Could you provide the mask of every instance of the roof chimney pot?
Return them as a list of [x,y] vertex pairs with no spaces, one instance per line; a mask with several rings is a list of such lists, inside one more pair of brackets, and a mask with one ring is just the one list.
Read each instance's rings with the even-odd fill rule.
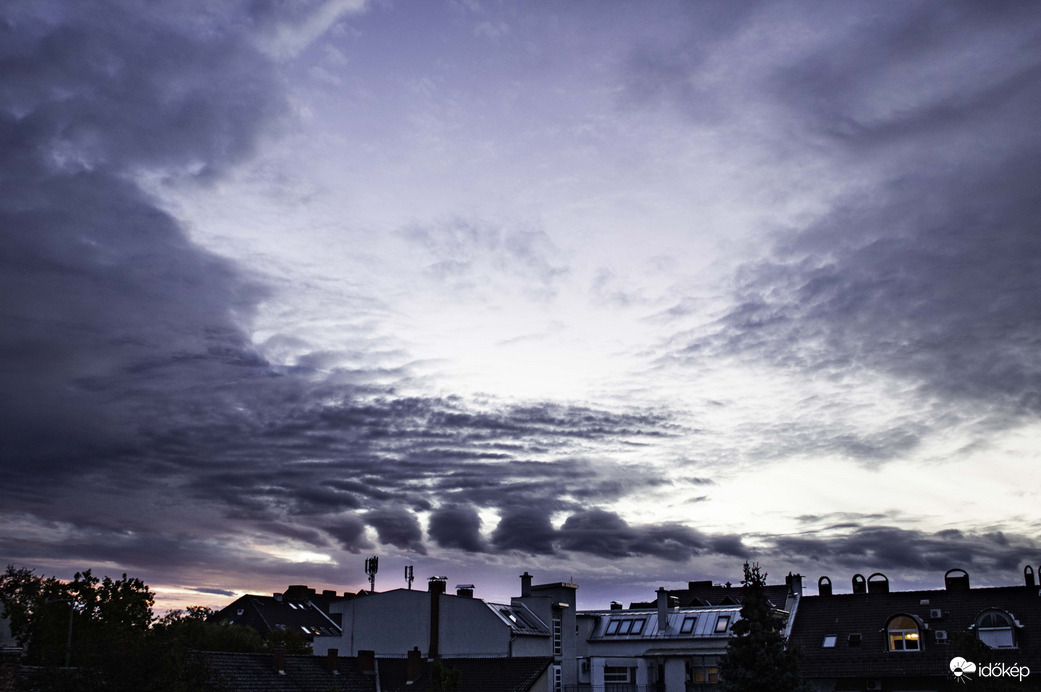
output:
[[526,598],[531,596],[532,584],[532,576],[526,571],[520,576],[521,582],[521,597]]

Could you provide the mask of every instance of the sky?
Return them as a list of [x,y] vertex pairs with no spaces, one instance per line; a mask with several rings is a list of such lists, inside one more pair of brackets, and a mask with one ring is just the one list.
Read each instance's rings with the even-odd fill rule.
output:
[[143,578],[157,594],[157,608],[227,604],[236,594],[280,591],[290,584],[355,591],[365,586],[364,558],[380,556],[377,590],[404,587],[403,568],[476,586],[476,596],[499,602],[519,593],[519,574],[577,583],[580,608],[648,599],[655,588],[704,579],[739,582],[744,560],[758,561],[774,584],[789,572],[830,577],[842,593],[854,573],[884,572],[896,588],[939,588],[947,568],[966,568],[975,585],[1019,584],[1024,565],[1041,563],[1041,226],[1041,15],[1028,2],[773,2],[401,0],[228,1],[8,0],[0,12],[0,561],[69,579],[76,570]]

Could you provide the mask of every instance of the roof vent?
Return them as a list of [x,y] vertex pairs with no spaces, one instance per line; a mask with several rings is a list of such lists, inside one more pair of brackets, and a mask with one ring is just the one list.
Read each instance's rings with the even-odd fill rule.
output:
[[970,588],[969,574],[964,570],[959,568],[952,568],[946,572],[944,578],[946,591],[968,591]]
[[868,578],[867,585],[869,593],[889,593],[889,582],[887,577],[881,573],[874,573]]
[[866,581],[863,575],[859,574],[855,574],[852,579],[852,588],[854,594],[861,594],[867,592],[867,588]]
[[826,576],[822,576],[818,581],[818,594],[821,596],[832,596],[832,584],[830,578]]
[[612,601],[610,604],[610,610],[622,610],[623,608],[622,604],[621,603],[616,601]]
[[1028,564],[1024,569],[1024,574],[1025,582],[1026,586],[1031,587],[1035,586],[1035,576],[1033,568]]

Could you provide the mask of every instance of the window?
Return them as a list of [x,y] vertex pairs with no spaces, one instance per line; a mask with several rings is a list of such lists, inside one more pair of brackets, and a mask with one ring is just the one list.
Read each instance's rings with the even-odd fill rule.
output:
[[718,668],[713,666],[695,667],[692,672],[693,682],[696,684],[714,684],[718,683],[719,676],[718,673]]
[[848,639],[848,646],[853,647],[859,647],[862,641],[862,637],[861,633],[850,633]]
[[633,634],[638,635],[642,633],[645,623],[645,619],[633,619],[616,619],[609,622],[605,631],[605,635],[624,635]]
[[902,614],[891,619],[887,628],[889,647],[889,651],[920,651],[920,638],[918,625],[913,618]]
[[554,692],[562,692],[562,669],[561,665],[557,664],[553,666],[553,688]]
[[719,616],[716,621],[715,628],[715,633],[724,633],[727,631],[730,621],[730,616]]
[[635,668],[631,667],[617,666],[604,666],[604,681],[605,685],[618,684],[630,685],[635,683]]
[[1005,613],[998,611],[988,611],[981,614],[977,619],[976,624],[977,636],[979,641],[991,648],[1006,649],[1015,647],[1013,632],[1012,619]]
[[822,648],[833,648],[836,646],[837,636],[833,634],[825,635],[822,646]]
[[556,657],[561,655],[561,618],[555,618],[552,620],[553,632],[553,652]]
[[696,617],[685,617],[682,623],[680,630],[680,634],[689,634],[693,632],[694,626],[696,622]]

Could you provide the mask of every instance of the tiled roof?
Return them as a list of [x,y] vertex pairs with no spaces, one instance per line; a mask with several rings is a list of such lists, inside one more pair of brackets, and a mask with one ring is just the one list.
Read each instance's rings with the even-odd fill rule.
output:
[[[457,692],[528,692],[553,661],[547,657],[502,657],[498,658],[458,658],[440,659],[443,666],[460,671]],[[431,663],[425,660],[421,664],[420,678],[410,685],[406,684],[406,659],[388,659],[380,658],[378,664],[381,692],[429,692]]]
[[[694,607],[708,605],[740,605],[743,597],[744,587],[738,586],[715,585],[709,581],[689,582],[687,589],[676,589],[668,591],[668,597],[677,599],[679,607]],[[788,585],[768,585],[763,588],[767,598],[774,607],[781,609],[785,607],[789,589]],[[630,604],[631,609],[656,607],[656,600],[647,602],[635,602]]]
[[284,676],[274,669],[274,654],[252,653],[198,652],[196,655],[209,672],[212,680],[221,684],[227,692],[376,692],[375,676],[359,672],[356,659],[344,657],[337,659],[337,675],[327,669],[325,657],[298,655],[284,655]]
[[[1041,596],[1037,587],[1015,586],[964,590],[939,590],[804,596],[799,604],[790,639],[803,653],[801,668],[804,677],[815,678],[922,676],[945,676],[949,671],[949,661],[959,653],[958,634],[974,632],[970,628],[982,611],[995,607],[1012,615],[1022,626],[1015,629],[1017,648],[989,650],[993,662],[1024,665],[1041,672]],[[899,614],[911,615],[920,623],[921,651],[889,651],[885,629],[890,618]],[[830,634],[836,637],[834,648],[823,648],[824,638]],[[860,646],[850,646],[850,634],[860,634]],[[946,634],[946,641],[937,640],[938,629]]]
[[306,601],[279,600],[271,596],[245,595],[211,616],[210,620],[217,622],[227,621],[232,623],[251,627],[263,635],[275,629],[288,630],[305,635],[310,640],[316,635],[335,636],[340,635],[340,629],[334,618],[326,614],[318,607]]

